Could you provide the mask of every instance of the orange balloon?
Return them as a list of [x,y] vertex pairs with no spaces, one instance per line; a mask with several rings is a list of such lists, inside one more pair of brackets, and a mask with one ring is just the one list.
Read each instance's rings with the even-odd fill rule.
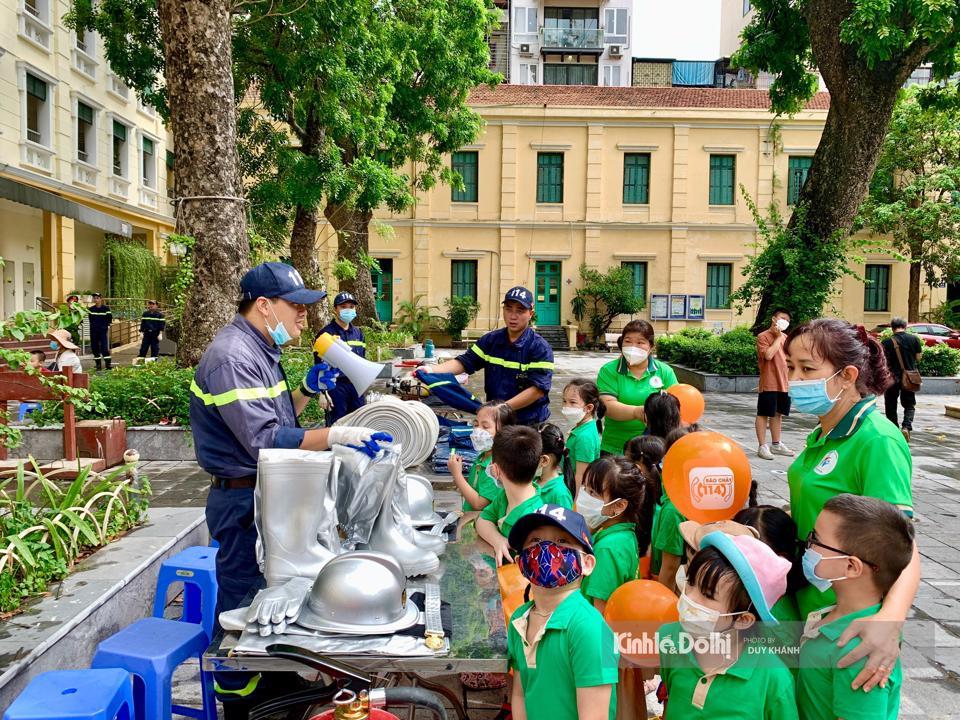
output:
[[659,659],[655,641],[657,632],[664,623],[674,622],[679,619],[677,606],[678,598],[662,584],[653,580],[633,580],[622,585],[610,595],[605,608],[604,617],[616,636],[618,648],[622,656],[639,665],[654,665]]
[[686,435],[674,443],[664,458],[662,467],[663,487],[671,501],[685,518],[705,523],[731,519],[746,503],[751,485],[751,473],[749,460],[739,445],[725,436],[715,432],[702,431]]
[[681,420],[688,425],[699,421],[703,415],[705,407],[705,401],[701,392],[696,388],[688,384],[676,384],[667,388],[667,392],[677,398],[680,404],[680,410]]
[[510,563],[500,566],[497,570],[497,574],[501,597],[501,601],[504,614],[505,626],[509,629],[510,619],[513,614],[524,602],[524,594],[529,582],[522,575],[517,564]]

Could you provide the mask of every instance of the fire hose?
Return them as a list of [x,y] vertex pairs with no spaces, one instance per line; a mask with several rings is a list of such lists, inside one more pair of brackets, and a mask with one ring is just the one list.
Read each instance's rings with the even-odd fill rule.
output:
[[333,426],[351,426],[364,427],[389,433],[393,436],[395,442],[401,446],[401,462],[404,468],[409,468],[419,465],[428,459],[436,446],[439,434],[439,422],[435,414],[429,407],[418,401],[405,401],[389,396],[367,404],[337,421]]

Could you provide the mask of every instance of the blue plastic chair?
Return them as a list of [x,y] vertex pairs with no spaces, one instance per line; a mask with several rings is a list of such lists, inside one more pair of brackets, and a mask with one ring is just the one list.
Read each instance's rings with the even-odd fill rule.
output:
[[18,410],[18,422],[23,423],[27,416],[31,413],[42,409],[42,404],[39,402],[26,402],[24,401],[19,403]]
[[153,617],[163,618],[169,586],[182,583],[184,587],[183,611],[180,621],[201,625],[207,634],[208,640],[212,640],[216,616],[217,585],[216,574],[216,558],[218,549],[204,546],[197,546],[188,548],[164,561],[159,571],[153,611]]
[[135,720],[131,676],[127,671],[117,668],[50,671],[36,676],[7,709],[2,720]]
[[201,669],[201,680],[203,703],[202,709],[172,705],[172,676],[177,667],[190,657],[197,657],[202,660],[202,655],[209,643],[206,633],[200,625],[157,618],[146,618],[136,622],[100,643],[92,662],[93,668],[122,668],[135,676],[133,698],[137,720],[168,720],[174,713],[204,720],[217,720],[217,716],[212,677]]

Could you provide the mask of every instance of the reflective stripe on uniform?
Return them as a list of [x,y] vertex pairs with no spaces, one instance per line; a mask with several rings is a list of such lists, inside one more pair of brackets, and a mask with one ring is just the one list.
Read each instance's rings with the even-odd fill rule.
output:
[[351,340],[345,342],[350,346],[366,348],[366,343],[362,341]]
[[540,361],[523,364],[514,361],[510,361],[494,356],[488,354],[479,348],[478,344],[474,344],[471,348],[471,351],[478,355],[482,359],[488,363],[504,367],[510,369],[515,369],[523,372],[529,370],[554,370],[554,362]]
[[261,387],[239,388],[214,395],[203,392],[194,379],[191,383],[190,391],[206,405],[224,406],[240,400],[255,400],[267,398],[275,398],[288,389],[286,381],[282,380],[272,387]]
[[215,679],[214,684],[214,689],[217,694],[222,695],[232,695],[240,697],[245,697],[250,695],[256,690],[262,675],[258,673],[252,677],[244,687],[237,689],[228,689],[221,687]]
[[141,316],[140,321],[149,321],[165,323],[165,318],[159,317],[145,316]]

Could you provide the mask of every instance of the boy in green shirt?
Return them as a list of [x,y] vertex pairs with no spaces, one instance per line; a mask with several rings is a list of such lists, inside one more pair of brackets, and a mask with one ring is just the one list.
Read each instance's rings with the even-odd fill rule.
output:
[[534,480],[542,452],[542,443],[538,431],[526,426],[509,426],[504,428],[495,436],[492,449],[492,461],[487,471],[503,486],[492,502],[483,509],[476,523],[478,535],[492,547],[498,565],[513,562],[507,537],[518,518],[539,508],[543,503]]
[[531,601],[523,605],[513,614],[508,631],[508,663],[515,672],[511,704],[514,720],[613,720],[616,714],[616,688],[619,656],[616,650],[614,636],[601,615],[580,592],[581,580],[592,572],[595,563],[591,536],[583,517],[574,511],[554,505],[544,505],[535,512],[521,517],[510,532],[509,545],[517,554],[521,574],[530,581]]
[[883,598],[910,562],[914,545],[914,528],[902,510],[891,504],[871,497],[840,493],[825,503],[807,539],[803,563],[804,573],[810,583],[822,591],[834,587],[837,605],[809,614],[802,641],[798,687],[798,701],[801,720],[894,720],[898,717],[902,676],[899,657],[885,687],[878,685],[867,693],[851,688],[852,683],[865,664],[866,657],[843,669],[837,667],[838,660],[860,643],[858,636],[842,647],[837,647],[838,638],[854,620],[877,614]]

